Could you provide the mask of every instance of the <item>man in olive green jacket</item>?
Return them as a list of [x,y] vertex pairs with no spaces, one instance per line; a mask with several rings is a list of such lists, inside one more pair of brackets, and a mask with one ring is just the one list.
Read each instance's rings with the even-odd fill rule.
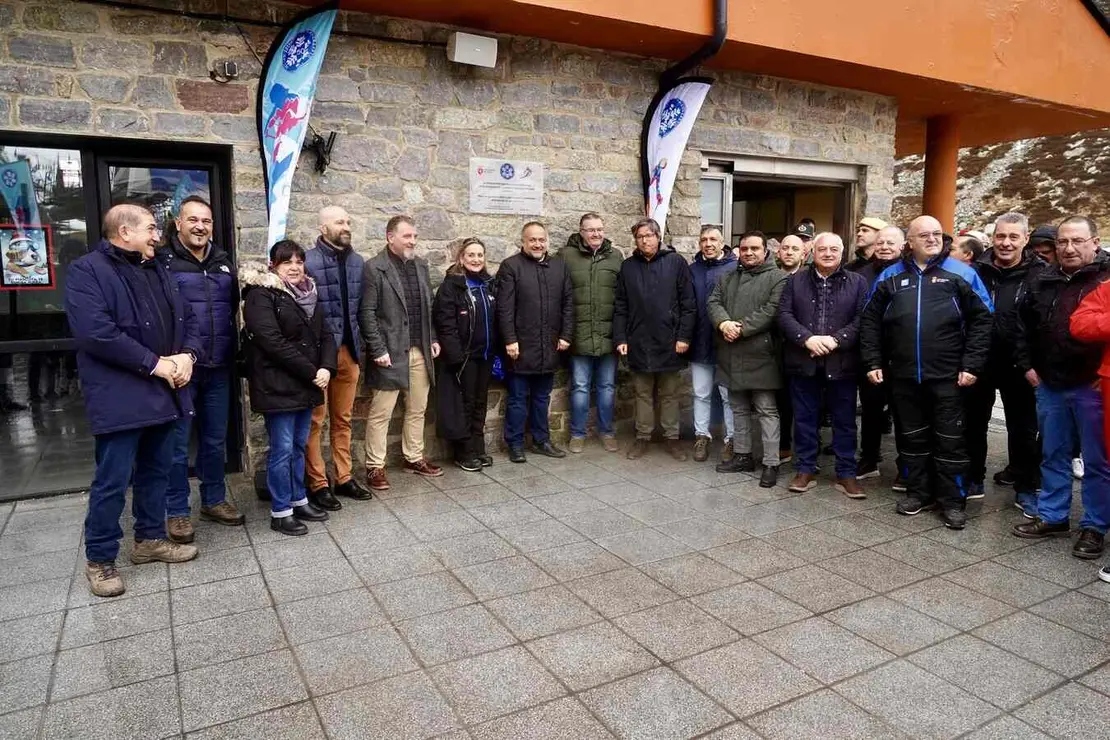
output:
[[764,468],[760,481],[762,487],[773,487],[777,481],[780,435],[779,416],[776,403],[776,390],[783,387],[780,344],[776,331],[776,320],[779,304],[788,275],[766,260],[766,247],[762,239],[749,238],[741,241],[738,270],[722,278],[711,293],[708,302],[708,315],[711,323],[717,330],[717,382],[730,388],[730,401],[734,414],[733,460],[716,466],[718,472],[750,472],[756,469],[752,458],[751,411],[753,404],[760,423],[763,448]]
[[590,406],[591,381],[596,389],[598,432],[606,450],[613,452],[618,450],[613,423],[614,414],[617,359],[613,351],[612,326],[616,284],[623,256],[605,236],[603,219],[592,211],[581,216],[579,232],[572,235],[558,257],[566,262],[572,283],[575,320],[571,350],[571,409],[569,450],[573,453],[583,452]]

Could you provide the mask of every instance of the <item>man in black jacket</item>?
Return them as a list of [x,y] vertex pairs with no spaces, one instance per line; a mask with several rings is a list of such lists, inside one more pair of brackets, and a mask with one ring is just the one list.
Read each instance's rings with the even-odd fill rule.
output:
[[1017,315],[1017,307],[1029,285],[1047,265],[1025,246],[1029,240],[1029,222],[1023,213],[1006,213],[996,219],[992,245],[973,265],[991,295],[995,310],[990,352],[986,372],[979,382],[967,390],[967,433],[969,457],[971,461],[969,499],[982,498],[987,450],[987,433],[997,390],[1001,392],[1007,428],[1009,469],[1014,478],[1016,504],[1030,519],[1036,516],[1036,493],[1040,484],[1039,474],[1040,450],[1037,438],[1036,400],[1033,387],[1024,379],[1025,369],[1018,368],[1013,350],[1020,327]]
[[880,274],[873,287],[861,320],[860,337],[863,361],[871,384],[890,383],[904,477],[909,493],[896,507],[899,514],[911,516],[940,505],[943,522],[948,528],[961,529],[966,525],[965,503],[968,465],[964,435],[964,411],[961,389],[974,384],[986,365],[992,323],[990,298],[977,274],[968,266],[948,256],[944,248],[944,234],[938,219],[923,215],[911,223],[908,235],[912,253]]
[[613,334],[618,353],[625,357],[632,372],[635,394],[636,441],[627,454],[628,459],[637,459],[645,453],[655,427],[653,393],[658,392],[661,424],[669,453],[677,460],[686,461],[688,452],[679,445],[679,374],[687,362],[685,355],[693,341],[697,308],[691,273],[685,260],[669,247],[661,247],[661,229],[653,219],[644,219],[631,228],[637,250],[623,262],[618,277],[614,315]]
[[1102,433],[1104,407],[1098,384],[1102,345],[1081,343],[1070,334],[1070,318],[1084,297],[1101,283],[1110,280],[1110,258],[1100,249],[1097,227],[1088,217],[1076,216],[1064,220],[1058,227],[1056,247],[1058,264],[1043,270],[1029,285],[1017,309],[1023,332],[1015,348],[1017,368],[1026,370],[1025,378],[1036,389],[1037,413],[1042,440],[1041,491],[1037,501],[1037,517],[1033,522],[1016,525],[1013,533],[1021,538],[1037,539],[1068,534],[1072,495],[1071,456],[1076,443],[1080,443],[1085,470],[1082,486],[1083,516],[1079,524],[1080,533],[1071,553],[1081,559],[1097,559],[1104,551],[1104,537],[1110,522],[1110,473]]
[[555,458],[565,457],[566,453],[550,442],[548,413],[555,372],[561,363],[561,356],[570,346],[574,329],[573,289],[568,268],[563,260],[553,260],[548,253],[548,234],[545,225],[532,221],[523,226],[521,251],[503,261],[498,269],[496,287],[498,324],[509,360],[508,393],[504,425],[504,435],[512,462],[525,463],[524,442],[526,417],[530,426],[533,452]]

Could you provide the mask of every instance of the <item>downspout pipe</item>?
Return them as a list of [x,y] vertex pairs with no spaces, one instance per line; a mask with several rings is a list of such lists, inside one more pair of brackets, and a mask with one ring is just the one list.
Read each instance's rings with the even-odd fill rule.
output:
[[693,69],[715,56],[722,48],[727,37],[728,21],[728,0],[713,0],[713,34],[704,44],[689,56],[664,70],[660,77],[659,88],[646,110],[642,123],[641,138],[641,173],[642,189],[645,207],[647,203],[650,179],[650,169],[647,159],[647,150],[650,126],[653,115],[663,97]]

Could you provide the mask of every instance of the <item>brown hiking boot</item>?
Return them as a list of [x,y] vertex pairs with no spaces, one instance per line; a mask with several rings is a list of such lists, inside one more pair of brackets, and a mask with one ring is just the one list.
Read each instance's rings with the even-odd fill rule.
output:
[[585,446],[585,438],[579,437],[571,437],[568,444],[568,450],[572,453],[578,454],[584,452]]
[[439,477],[443,475],[443,469],[429,462],[424,458],[416,462],[411,462],[405,461],[403,468],[412,473],[425,477]]
[[136,540],[130,558],[134,564],[143,564],[156,561],[168,563],[179,563],[189,561],[197,557],[198,551],[196,547],[192,545],[175,543],[169,540],[157,539],[159,540]]
[[838,491],[850,498],[855,499],[865,499],[867,496],[855,477],[838,479],[834,487]]
[[789,491],[794,492],[803,493],[814,488],[818,485],[814,474],[798,472],[792,479],[788,487]]
[[615,436],[611,435],[602,437],[602,443],[604,448],[607,452],[614,453],[619,451],[619,445]]
[[190,518],[186,516],[168,517],[166,524],[166,528],[168,537],[172,542],[182,544],[187,544],[194,541],[194,529]]
[[645,439],[637,438],[629,449],[626,455],[627,459],[640,459],[646,452],[648,447],[649,441]]
[[226,500],[211,507],[202,506],[200,510],[200,518],[215,522],[227,526],[242,526],[245,522],[245,516],[239,512],[237,508]]
[[91,594],[102,597],[111,597],[123,594],[125,590],[124,584],[114,562],[97,562],[87,561],[85,571]]
[[721,451],[720,460],[721,463],[730,463],[734,455],[733,447],[731,438],[725,440]]
[[693,457],[694,461],[699,462],[705,462],[708,458],[708,449],[710,438],[698,436],[695,442]]
[[684,462],[688,459],[688,454],[686,450],[678,439],[667,439],[665,442],[665,449],[675,460]]
[[367,473],[368,483],[371,489],[377,491],[387,490],[391,487],[384,468],[368,468]]

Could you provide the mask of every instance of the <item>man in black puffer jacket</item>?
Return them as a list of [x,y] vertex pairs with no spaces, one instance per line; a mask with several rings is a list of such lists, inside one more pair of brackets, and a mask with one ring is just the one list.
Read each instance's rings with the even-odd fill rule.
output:
[[512,462],[525,462],[524,437],[526,417],[530,424],[533,452],[551,457],[564,458],[566,453],[550,442],[548,413],[555,372],[561,363],[561,354],[570,347],[574,329],[573,289],[569,271],[564,260],[553,260],[548,253],[548,236],[546,227],[538,222],[529,222],[522,228],[522,251],[503,261],[498,269],[496,285],[498,325],[509,361],[508,392],[504,425],[504,435]]
[[[240,299],[235,265],[228,254],[212,242],[213,216],[210,205],[197,195],[182,200],[175,223],[176,231],[169,244],[159,250],[159,257],[174,275],[182,298],[189,303],[197,320],[201,351],[189,387],[196,413],[195,424],[198,440],[196,466],[202,504],[199,517],[230,526],[242,525],[246,519],[226,498],[225,472],[226,444],[232,378],[230,370],[236,342],[235,319]],[[167,536],[176,543],[189,543],[195,539],[190,515],[188,468],[188,453],[194,422],[192,417],[185,416],[177,422],[173,465],[166,495]]]
[[662,245],[660,228],[653,219],[644,219],[631,228],[637,250],[623,262],[618,277],[613,329],[613,336],[619,354],[625,357],[632,372],[636,398],[635,405],[636,441],[627,454],[628,459],[637,459],[645,453],[655,426],[653,394],[657,391],[660,417],[668,452],[677,460],[687,460],[687,452],[679,444],[679,373],[687,364],[686,355],[694,338],[697,307],[691,273],[686,261],[671,248]]

